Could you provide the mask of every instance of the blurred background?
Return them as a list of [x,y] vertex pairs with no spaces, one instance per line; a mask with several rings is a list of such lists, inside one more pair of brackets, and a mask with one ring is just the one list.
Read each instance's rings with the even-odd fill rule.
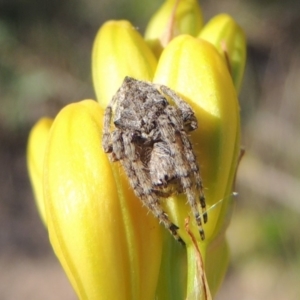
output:
[[[26,167],[26,144],[30,128],[42,116],[54,117],[61,107],[68,103],[87,98],[95,98],[92,86],[90,60],[93,39],[99,27],[105,20],[125,18],[130,20],[142,33],[149,18],[162,2],[158,0],[145,1],[137,0],[0,0],[0,300],[50,300],[59,299],[70,300],[77,299],[50,247],[47,234],[35,207]],[[242,118],[243,142],[246,153],[240,165],[236,189],[238,193],[235,210],[228,234],[232,256],[229,269],[217,299],[227,300],[300,299],[300,117],[300,1],[252,0],[201,0],[205,21],[217,13],[225,12],[231,14],[246,32],[248,43],[248,58],[243,87],[240,97]]]

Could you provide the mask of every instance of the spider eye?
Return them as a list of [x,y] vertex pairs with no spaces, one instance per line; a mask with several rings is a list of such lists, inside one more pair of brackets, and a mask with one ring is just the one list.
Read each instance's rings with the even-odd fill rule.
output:
[[140,132],[135,132],[133,133],[132,133],[131,137],[131,141],[136,144],[143,144],[144,142],[144,141],[143,137],[142,137]]
[[162,106],[166,107],[166,106],[170,104],[168,102],[164,97],[161,102]]
[[118,120],[114,120],[114,122],[113,122],[115,126],[118,126],[120,122],[120,119],[116,119]]
[[119,120],[114,120],[114,125],[119,128],[123,125],[122,124],[121,119],[117,119]]
[[161,107],[164,108],[169,104],[166,98],[162,96],[159,97],[155,98],[157,99],[154,99],[156,105]]

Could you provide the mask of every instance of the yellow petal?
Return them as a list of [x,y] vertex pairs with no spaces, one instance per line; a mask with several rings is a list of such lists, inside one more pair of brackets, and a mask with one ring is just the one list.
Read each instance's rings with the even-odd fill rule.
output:
[[224,58],[229,60],[229,65],[230,71],[232,75],[235,87],[239,91],[241,84],[244,72],[246,59],[246,40],[245,35],[241,27],[237,24],[233,18],[226,14],[219,14],[210,20],[205,26],[200,33],[199,37],[208,41],[213,44]]
[[28,142],[27,151],[27,162],[31,183],[33,187],[36,202],[40,216],[45,225],[47,224],[46,220],[46,216],[44,204],[43,187],[43,172],[45,151],[48,140],[49,133],[53,120],[49,118],[42,118],[35,124],[30,133]]
[[161,253],[161,235],[159,223],[147,211],[133,193],[119,165],[112,168],[108,159],[101,146],[103,111],[97,103],[91,100],[87,100],[67,106],[59,113],[52,126],[45,162],[45,199],[48,222],[48,228],[52,245],[80,299],[96,300],[101,299],[153,299],[157,282]]
[[125,76],[130,76],[140,80],[151,81],[157,64],[156,58],[142,37],[128,21],[108,21],[101,27],[94,42],[92,57],[92,64],[93,80],[97,98],[101,106],[105,108],[122,83]]
[[[216,234],[218,219],[223,207],[227,205],[225,200],[229,197],[227,189],[228,181],[234,181],[231,177],[232,166],[236,166],[238,153],[235,152],[237,138],[239,130],[239,108],[236,93],[230,75],[224,62],[215,49],[211,44],[203,40],[196,39],[190,36],[184,35],[173,40],[165,49],[160,59],[155,76],[154,81],[168,86],[178,92],[192,107],[198,120],[199,128],[190,134],[200,167],[208,209],[221,200],[221,203],[208,213],[209,222],[204,226],[207,242]],[[178,196],[182,201],[176,201],[180,211],[184,212],[185,200],[183,196]],[[180,228],[184,228],[183,220],[176,220],[174,224],[179,224]],[[167,205],[176,205],[168,199]]]

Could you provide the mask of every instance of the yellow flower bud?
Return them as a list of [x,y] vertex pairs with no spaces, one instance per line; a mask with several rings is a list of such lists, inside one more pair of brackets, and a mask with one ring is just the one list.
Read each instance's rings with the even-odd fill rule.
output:
[[95,39],[93,48],[92,59],[92,65],[93,81],[97,99],[102,107],[105,108],[122,83],[125,76],[130,76],[140,80],[146,80],[151,81],[153,77],[157,63],[156,58],[140,34],[135,29],[130,22],[123,20],[121,21],[108,21],[101,27]]
[[[203,180],[208,208],[218,202],[219,200],[224,199],[223,203],[210,212],[209,217],[209,222],[205,225],[206,239],[208,241],[215,235],[216,225],[221,208],[225,205],[225,198],[229,196],[227,193],[227,185],[230,178],[231,170],[237,163],[238,155],[235,150],[237,137],[239,130],[239,108],[236,93],[226,66],[214,47],[205,41],[197,39],[187,35],[183,35],[173,40],[167,47],[162,54],[154,78],[154,82],[160,83],[168,86],[180,94],[192,107],[197,117],[199,124],[199,128],[191,134],[192,143],[197,154]],[[181,228],[184,227],[182,222]]]
[[241,27],[237,24],[233,18],[226,14],[219,14],[210,20],[205,26],[200,33],[199,37],[208,41],[213,44],[224,58],[229,64],[230,71],[237,91],[239,91],[244,72],[246,59],[246,40],[245,35]]
[[46,218],[46,214],[44,205],[43,184],[42,186],[45,149],[46,149],[48,138],[49,133],[53,120],[49,118],[42,118],[35,124],[30,133],[28,142],[27,153],[27,162],[29,173],[35,196],[36,203],[40,214],[41,218],[45,225],[47,224]]
[[162,5],[155,14],[154,14],[149,22],[145,32],[145,39],[158,58],[163,48],[169,43],[169,41],[173,38],[181,34],[189,34],[193,36],[197,35],[202,27],[203,22],[201,9],[197,0],[167,0]]
[[[154,78],[154,82],[166,85],[173,89],[191,105],[198,120],[199,128],[191,133],[191,138],[198,160],[203,181],[204,189],[208,211],[208,221],[204,226],[206,241],[200,241],[199,233],[192,218],[190,223],[193,234],[198,239],[202,257],[205,262],[210,260],[208,248],[215,238],[224,233],[227,222],[228,211],[232,203],[231,199],[232,187],[239,154],[239,107],[236,92],[226,65],[221,57],[210,43],[187,35],[183,35],[176,38],[166,47],[160,58]],[[193,292],[195,274],[192,270],[195,263],[195,252],[190,237],[185,230],[184,224],[186,217],[191,214],[184,195],[179,195],[170,198],[164,202],[167,211],[172,221],[180,227],[179,233],[187,244],[188,263],[189,277],[187,291]]]
[[111,165],[101,146],[103,111],[95,101],[86,100],[81,102],[67,106],[57,116],[52,126],[45,158],[45,173],[44,178],[45,200],[48,224],[48,229],[52,245],[80,299],[154,299],[160,263],[161,251],[161,229],[156,219],[141,204],[129,186],[125,175],[119,167]]

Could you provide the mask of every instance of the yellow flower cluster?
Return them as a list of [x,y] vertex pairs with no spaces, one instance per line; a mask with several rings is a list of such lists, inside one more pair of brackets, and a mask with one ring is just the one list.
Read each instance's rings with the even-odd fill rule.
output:
[[[209,299],[210,292],[204,293],[196,264],[197,246],[201,254],[211,293],[215,294],[226,270],[228,259],[227,245],[224,233],[229,219],[232,202],[232,190],[240,149],[240,124],[237,94],[241,84],[245,64],[246,48],[244,33],[229,15],[218,15],[203,27],[201,11],[196,0],[167,0],[150,21],[144,39],[129,21],[108,21],[100,28],[94,43],[92,58],[93,81],[98,101],[86,100],[66,106],[54,120],[43,118],[32,129],[28,144],[28,167],[40,214],[48,230],[52,246],[80,299],[129,299]],[[180,227],[179,233],[187,244],[186,249],[175,241],[141,203],[130,187],[124,172],[118,164],[111,164],[101,146],[104,110],[126,76],[166,85],[177,92],[192,107],[199,122],[199,129],[190,135],[201,169],[207,204],[209,220],[205,227],[206,240],[193,242],[185,224],[187,216],[191,215],[184,195],[176,195],[163,201],[164,207],[172,221]],[[198,237],[197,228],[192,219],[188,225],[193,236]]]

